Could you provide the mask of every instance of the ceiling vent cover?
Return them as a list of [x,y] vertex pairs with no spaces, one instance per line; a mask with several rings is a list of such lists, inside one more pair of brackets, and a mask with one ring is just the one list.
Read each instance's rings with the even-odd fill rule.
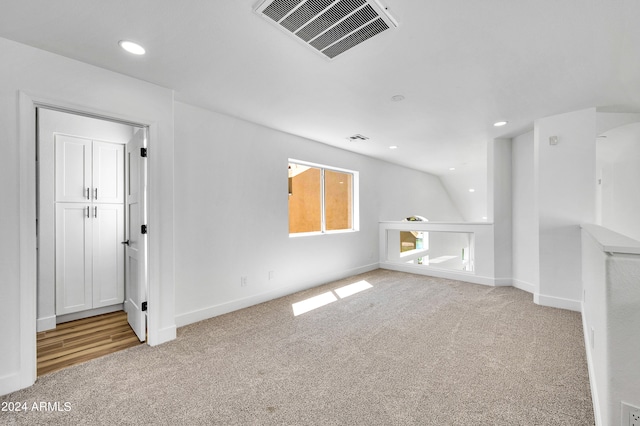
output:
[[397,23],[376,0],[265,0],[255,9],[258,14],[277,24],[281,28],[294,35],[301,41],[331,59],[367,40],[391,28],[397,27]]
[[360,134],[354,134],[356,135],[349,136],[347,139],[351,141],[363,141],[370,140],[368,139],[370,138]]

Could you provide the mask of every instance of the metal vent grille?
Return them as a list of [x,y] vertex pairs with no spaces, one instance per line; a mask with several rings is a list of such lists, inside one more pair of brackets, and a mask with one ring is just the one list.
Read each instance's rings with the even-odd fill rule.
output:
[[302,41],[327,57],[332,59],[359,44],[392,27],[397,27],[397,23],[376,0],[266,0],[256,8],[256,12],[274,22],[281,28],[295,35]]

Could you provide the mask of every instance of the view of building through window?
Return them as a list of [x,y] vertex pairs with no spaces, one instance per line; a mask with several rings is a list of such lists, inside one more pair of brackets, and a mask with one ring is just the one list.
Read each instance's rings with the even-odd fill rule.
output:
[[354,174],[350,172],[340,171],[324,167],[316,167],[309,165],[289,162],[289,234],[347,230],[354,230]]

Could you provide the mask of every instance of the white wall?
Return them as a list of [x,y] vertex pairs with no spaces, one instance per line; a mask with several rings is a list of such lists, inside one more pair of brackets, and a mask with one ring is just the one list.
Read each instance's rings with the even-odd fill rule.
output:
[[[382,219],[398,220],[416,214],[435,220],[459,220],[460,216],[436,177],[394,165],[181,103],[175,103],[176,153],[176,322],[181,325],[240,308],[378,266],[378,222]],[[358,171],[360,180],[360,232],[290,238],[288,232],[287,163],[289,158],[313,162]],[[248,284],[241,288],[241,276],[247,276]],[[273,270],[273,279],[267,279]]]
[[[484,221],[483,217],[488,217],[490,208],[488,204],[488,198],[490,190],[487,186],[488,181],[485,179],[490,171],[488,166],[489,158],[482,156],[469,163],[458,163],[446,165],[451,167],[455,166],[456,170],[444,172],[440,177],[444,187],[450,195],[454,204],[460,212],[463,220],[467,222],[480,222]],[[470,187],[476,191],[472,193],[469,191]]]
[[[580,223],[594,223],[595,213],[595,166],[596,113],[595,108],[591,108],[536,120],[534,128],[534,142],[536,163],[535,170],[538,197],[539,219],[539,247],[540,259],[539,292],[535,296],[535,300],[540,304],[576,310],[580,310],[580,304],[582,288],[581,277]],[[558,136],[558,145],[550,145],[549,140],[551,136]]]
[[640,241],[640,191],[637,186],[640,181],[640,123],[633,123],[607,131],[597,141],[597,169],[599,184],[597,188],[597,223],[614,231],[628,236]]
[[583,306],[583,323],[585,330],[585,341],[595,413],[600,425],[627,425],[628,419],[621,423],[621,403],[624,402],[640,408],[640,368],[638,368],[638,353],[640,353],[640,338],[637,333],[640,328],[640,287],[638,283],[640,279],[640,243],[607,229],[594,225],[584,225],[582,232],[584,297]]
[[534,294],[538,285],[539,263],[538,230],[538,217],[534,177],[534,135],[532,130],[512,139],[512,263],[513,285]]
[[[364,156],[368,163],[375,164],[374,175],[376,186],[370,188],[378,194],[379,220],[401,220],[414,215],[420,215],[432,222],[445,221],[462,221],[463,217],[458,210],[438,177],[385,162],[372,160]],[[347,151],[336,150],[341,153]]]
[[152,134],[149,164],[152,184],[150,188],[150,278],[154,291],[151,295],[149,313],[155,328],[150,329],[149,339],[157,343],[175,337],[173,291],[173,142],[172,91],[118,74],[0,38],[0,55],[2,62],[0,69],[0,179],[4,184],[0,187],[0,266],[0,339],[3,343],[0,353],[0,395],[31,384],[35,378],[35,332],[36,328],[35,241],[35,122],[24,122],[25,117],[35,117],[31,101],[45,101],[76,109],[151,125]]
[[39,109],[38,116],[38,162],[39,166],[38,221],[38,272],[37,305],[38,331],[55,328],[56,324],[55,295],[55,218],[54,212],[55,202],[54,185],[55,181],[54,158],[54,134],[59,133],[96,140],[126,144],[133,134],[134,127],[114,122],[102,120],[46,109]]
[[512,285],[512,279],[512,163],[512,143],[510,139],[496,139],[488,143],[488,174],[487,185],[488,189],[487,196],[488,220],[493,223],[494,253],[493,259],[494,265],[494,277],[498,285]]

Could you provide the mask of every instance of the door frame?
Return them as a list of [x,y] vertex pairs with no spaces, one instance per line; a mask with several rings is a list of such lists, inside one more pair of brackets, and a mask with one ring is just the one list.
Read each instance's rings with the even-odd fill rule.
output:
[[[20,337],[19,358],[20,366],[18,374],[12,377],[15,386],[10,386],[16,389],[28,387],[35,383],[37,376],[36,330],[37,312],[37,255],[36,210],[37,185],[36,144],[37,131],[36,120],[36,108],[45,108],[134,126],[147,128],[147,147],[151,146],[158,139],[159,127],[157,122],[112,112],[98,110],[86,105],[79,105],[56,99],[52,99],[18,91],[18,107],[19,177],[19,241],[20,319],[19,331]],[[148,304],[147,319],[148,339],[146,343],[153,346],[168,339],[158,339],[160,331],[160,313],[158,309],[160,305],[160,281],[147,279],[147,300],[154,299]],[[158,276],[160,265],[152,263],[152,257],[147,255],[147,277]],[[148,165],[147,185],[150,189],[154,184],[151,164]],[[151,216],[150,191],[147,191],[147,221]],[[148,235],[148,254],[154,248]]]

